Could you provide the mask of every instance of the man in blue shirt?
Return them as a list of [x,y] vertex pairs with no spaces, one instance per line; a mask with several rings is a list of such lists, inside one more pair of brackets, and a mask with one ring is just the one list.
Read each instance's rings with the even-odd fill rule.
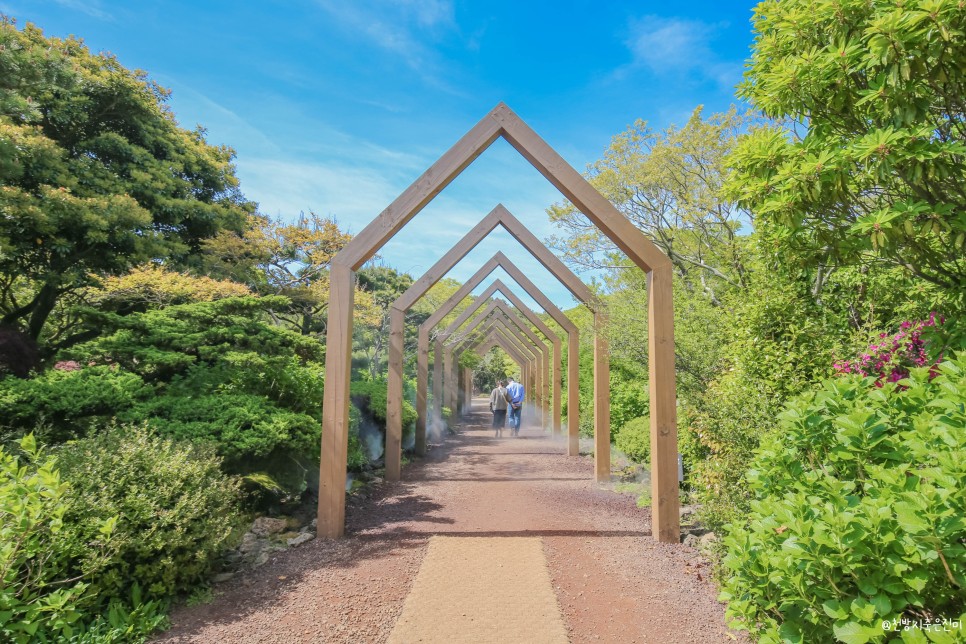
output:
[[508,377],[509,382],[507,389],[510,400],[507,412],[507,419],[511,427],[511,436],[518,436],[521,422],[522,407],[525,394],[524,386],[517,382],[512,377]]

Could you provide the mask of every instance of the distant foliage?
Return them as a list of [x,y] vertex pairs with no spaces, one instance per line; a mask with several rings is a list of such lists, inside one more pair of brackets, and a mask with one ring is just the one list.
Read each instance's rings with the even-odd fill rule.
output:
[[650,421],[648,416],[642,416],[626,422],[616,433],[614,437],[614,444],[619,450],[635,461],[649,465],[650,457]]
[[[753,497],[748,515],[731,527],[725,564],[731,575],[722,594],[735,625],[751,630],[764,642],[814,642],[836,640],[852,644],[882,640],[884,623],[902,619],[966,618],[966,357],[962,355],[938,365],[939,375],[932,379],[928,368],[912,368],[907,379],[876,387],[871,377],[850,376],[830,379],[790,403],[775,429],[765,434],[747,477]],[[901,633],[889,625],[888,640],[927,641],[922,633]],[[929,641],[955,641],[939,632]]]

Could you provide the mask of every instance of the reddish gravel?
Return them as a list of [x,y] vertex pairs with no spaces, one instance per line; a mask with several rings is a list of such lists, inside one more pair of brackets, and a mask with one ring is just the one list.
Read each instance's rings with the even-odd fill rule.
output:
[[[347,510],[348,538],[337,542],[316,540],[277,555],[261,568],[218,586],[212,604],[177,609],[172,616],[173,627],[156,640],[160,642],[385,642],[394,626],[421,561],[430,535],[439,534],[462,536],[541,536],[554,587],[571,642],[639,642],[684,643],[745,641],[742,635],[728,632],[707,564],[695,550],[685,545],[656,543],[650,536],[650,511],[637,508],[633,498],[594,484],[591,459],[566,457],[564,445],[535,430],[523,430],[520,438],[497,438],[478,426],[468,426],[464,432],[431,449],[426,459],[405,468],[402,483],[378,485],[369,500],[351,502]],[[485,423],[489,414],[479,414],[474,420]]]

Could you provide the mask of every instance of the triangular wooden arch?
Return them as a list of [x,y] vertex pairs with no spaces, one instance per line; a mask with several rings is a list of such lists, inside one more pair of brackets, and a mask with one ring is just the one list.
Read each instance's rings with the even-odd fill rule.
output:
[[[669,259],[559,155],[504,104],[500,103],[350,242],[331,260],[320,476],[318,531],[320,537],[341,537],[346,525],[344,488],[347,454],[354,273],[496,139],[502,136],[638,266],[648,273],[649,350],[652,474],[652,534],[661,541],[676,542],[680,539],[677,469],[677,441],[673,335],[672,274]],[[609,412],[609,368],[595,374],[595,423],[601,423]],[[600,334],[595,342],[595,361],[604,359],[608,347]],[[390,346],[402,353],[402,334],[391,333]],[[397,390],[390,389],[387,397],[401,400],[401,380]]]
[[[491,297],[498,292],[506,296],[523,317],[536,326],[551,343],[553,351],[554,370],[553,381],[555,392],[556,408],[549,410],[553,415],[553,426],[559,433],[560,421],[559,390],[561,386],[561,347],[560,338],[500,280],[495,280],[489,287],[440,334],[436,338],[437,342],[441,341],[446,342],[450,335],[458,328]],[[538,399],[542,413],[549,396],[550,378],[541,381]],[[526,331],[532,340],[539,341],[528,327]],[[499,305],[499,309],[510,315],[503,306]],[[472,327],[472,322],[463,332],[468,332]],[[455,363],[455,358],[450,358],[450,363]],[[444,350],[444,365],[446,362],[446,354]],[[448,373],[444,367],[444,375]],[[451,396],[455,396],[455,392],[451,392]],[[487,307],[488,312],[492,307]]]
[[[497,299],[491,301],[467,326],[461,333],[470,333],[494,312],[501,312],[519,330],[513,334],[519,337],[523,345],[539,354],[540,369],[535,372],[536,380],[534,390],[527,393],[532,394],[541,418],[540,426],[545,426],[544,407],[550,376],[550,361],[551,351],[529,327],[521,323],[517,315],[513,314],[502,300]],[[449,344],[444,341],[444,365],[455,365],[459,352],[463,349],[468,338],[464,337]],[[455,379],[449,378],[449,389],[447,398],[452,406],[457,394],[454,385]],[[480,296],[471,308],[475,311],[490,298],[489,294],[486,298]],[[508,290],[502,284],[503,291]],[[447,373],[446,366],[443,373]]]
[[[418,330],[417,367],[417,397],[416,454],[424,455],[427,406],[427,398],[429,331],[459,304],[497,268],[501,268],[563,328],[568,336],[568,409],[573,410],[568,416],[568,456],[579,456],[579,439],[578,418],[579,398],[577,387],[579,368],[579,331],[564,313],[510,260],[500,250],[489,260],[421,325]],[[567,282],[580,284],[587,293],[574,288],[570,291],[593,310],[597,308],[596,298],[569,269],[551,253],[554,261],[548,261],[543,265],[566,286]],[[554,408],[561,409],[560,389],[554,388]],[[526,249],[531,250],[531,241],[523,235],[515,236]],[[537,246],[546,251],[545,247],[536,242]],[[554,432],[559,433],[561,427],[555,427]],[[585,302],[581,297],[589,297]]]

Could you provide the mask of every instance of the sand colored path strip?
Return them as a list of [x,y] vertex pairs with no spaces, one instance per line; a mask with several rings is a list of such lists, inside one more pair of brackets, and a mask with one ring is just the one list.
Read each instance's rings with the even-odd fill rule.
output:
[[527,642],[533,644],[566,644],[568,639],[554,592],[540,538],[452,537],[433,536],[430,541],[427,552],[399,619],[388,640],[390,644],[433,643],[491,643]]

